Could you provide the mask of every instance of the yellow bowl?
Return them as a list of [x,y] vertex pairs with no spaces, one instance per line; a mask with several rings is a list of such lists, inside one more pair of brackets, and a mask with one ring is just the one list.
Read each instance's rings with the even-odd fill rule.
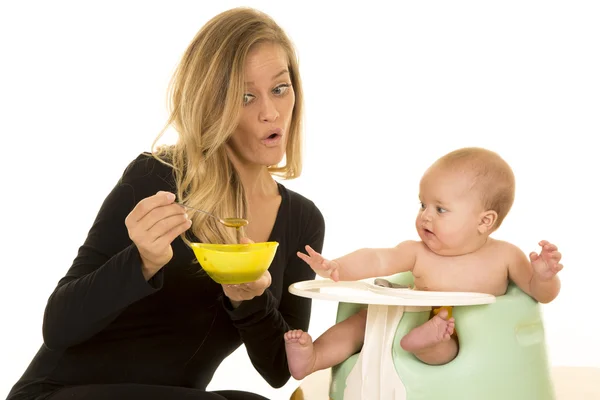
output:
[[275,255],[278,246],[278,242],[260,242],[262,243],[238,244],[219,244],[191,243],[192,250],[204,271],[216,282],[220,284],[238,284],[250,282],[257,280],[269,267]]

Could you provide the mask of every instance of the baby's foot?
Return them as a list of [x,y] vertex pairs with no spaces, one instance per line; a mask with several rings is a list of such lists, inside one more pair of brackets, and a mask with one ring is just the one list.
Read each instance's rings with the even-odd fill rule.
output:
[[448,316],[448,311],[443,308],[440,312],[424,324],[413,329],[401,339],[401,347],[406,351],[413,353],[435,345],[442,342],[449,340],[454,331],[455,321],[454,323],[454,318],[446,319]]
[[290,373],[295,379],[300,380],[312,373],[315,364],[316,356],[314,350],[313,342],[311,336],[307,333],[301,330],[290,330],[284,334],[285,346]]

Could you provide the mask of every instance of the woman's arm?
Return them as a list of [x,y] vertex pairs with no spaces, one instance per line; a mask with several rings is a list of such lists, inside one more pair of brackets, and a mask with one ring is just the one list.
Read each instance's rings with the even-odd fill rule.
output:
[[147,282],[143,275],[140,254],[130,239],[124,222],[126,217],[135,205],[135,198],[141,194],[137,187],[142,184],[147,187],[149,182],[136,179],[140,175],[141,162],[134,161],[127,169],[120,181],[105,199],[83,245],[81,246],[73,263],[67,273],[60,281],[49,299],[45,310],[43,324],[43,336],[45,345],[51,349],[64,349],[82,342],[88,339],[111,323],[127,306],[162,288],[163,275],[160,271]]
[[[277,300],[270,290],[266,290],[262,295],[248,301],[244,301],[238,308],[234,310],[226,304],[226,308],[244,343],[253,366],[270,385],[277,388],[283,386],[289,380],[290,376],[285,350],[284,333],[291,329],[297,329],[308,330],[311,310],[311,300],[293,295],[288,291],[288,287],[295,282],[314,279],[315,274],[310,267],[296,256],[295,250],[291,255],[289,262],[285,269],[283,279],[281,300],[278,305]],[[298,245],[298,251],[307,243],[317,250],[322,252],[325,230],[325,224],[321,212],[314,205]]]

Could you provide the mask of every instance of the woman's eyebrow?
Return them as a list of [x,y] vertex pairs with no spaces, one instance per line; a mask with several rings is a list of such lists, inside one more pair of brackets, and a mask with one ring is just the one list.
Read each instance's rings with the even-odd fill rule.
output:
[[[274,80],[283,75],[287,73],[288,75],[289,73],[289,72],[287,68],[282,70],[271,78]],[[253,85],[254,83],[254,81],[245,81],[247,82],[243,82],[247,85]]]

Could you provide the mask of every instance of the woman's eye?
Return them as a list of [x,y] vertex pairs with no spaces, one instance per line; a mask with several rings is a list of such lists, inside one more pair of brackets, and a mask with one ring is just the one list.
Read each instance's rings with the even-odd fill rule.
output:
[[280,96],[284,94],[288,91],[291,84],[282,84],[273,89],[273,93],[276,95]]
[[249,94],[244,94],[244,101],[243,99],[244,105],[245,105],[250,103],[254,97],[253,95]]

